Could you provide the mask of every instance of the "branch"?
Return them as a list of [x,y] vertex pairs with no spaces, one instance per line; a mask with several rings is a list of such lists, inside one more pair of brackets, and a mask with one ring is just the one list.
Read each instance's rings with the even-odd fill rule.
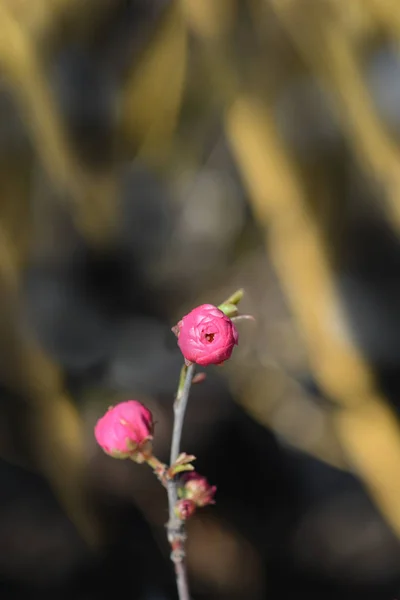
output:
[[[172,550],[171,558],[174,563],[178,590],[179,600],[190,600],[190,595],[188,585],[186,568],[184,543],[186,538],[184,526],[184,522],[175,514],[175,506],[178,500],[177,483],[173,477],[167,484],[169,509],[168,534],[168,540],[171,546]],[[171,448],[170,461],[171,468],[176,461],[180,453],[180,446],[184,419],[192,382],[195,370],[195,364],[188,367],[184,366],[182,370],[177,394],[174,406],[174,421]]]

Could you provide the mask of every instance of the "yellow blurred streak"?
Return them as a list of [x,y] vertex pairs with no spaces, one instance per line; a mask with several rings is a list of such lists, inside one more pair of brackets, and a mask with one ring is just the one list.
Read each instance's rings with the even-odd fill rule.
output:
[[231,29],[235,21],[238,9],[236,0],[218,0],[218,3],[214,0],[203,0],[200,2],[197,0],[181,0],[181,4],[186,19],[190,26],[196,34],[206,39],[208,38],[212,39],[226,35]]
[[365,398],[365,403],[356,408],[339,411],[333,416],[337,432],[350,462],[354,468],[362,477],[381,511],[395,532],[399,536],[399,516],[400,511],[398,499],[399,489],[399,479],[397,475],[399,468],[399,452],[395,440],[399,439],[398,422],[391,409],[377,396],[372,395]]
[[[347,32],[341,27],[334,11],[325,11],[329,4],[324,7],[317,1],[308,2],[308,10],[304,10],[296,0],[268,0],[296,45],[301,55],[305,58],[314,76],[323,80],[334,97],[338,107],[338,115],[347,134],[347,138],[366,173],[370,173],[382,185],[385,192],[383,200],[388,215],[397,231],[400,231],[400,152],[397,145],[384,128],[378,117],[361,73],[361,69],[356,50]],[[400,6],[396,13],[400,15]],[[341,6],[335,6],[339,11]]]
[[400,7],[397,0],[366,0],[365,3],[368,7],[377,23],[396,41],[400,41]]
[[177,122],[184,88],[187,57],[187,35],[179,4],[175,2],[168,10],[154,37],[146,48],[137,66],[133,68],[123,91],[121,101],[121,136],[130,144],[138,144],[138,155],[148,161],[159,164],[161,159],[165,160]]
[[100,243],[112,233],[115,220],[115,178],[111,172],[92,174],[84,171],[78,163],[71,150],[66,132],[56,107],[43,70],[38,51],[29,34],[4,5],[0,4],[0,72],[12,86],[23,117],[31,133],[37,151],[44,167],[59,193],[59,197],[66,201],[78,228],[93,242]]
[[[313,372],[327,396],[335,400],[340,407],[334,421],[345,452],[394,530],[400,536],[400,508],[399,504],[400,484],[397,474],[400,467],[400,430],[395,416],[377,390],[369,368],[347,336],[345,322],[332,280],[323,240],[311,215],[307,210],[307,202],[294,166],[290,161],[279,139],[272,119],[265,106],[254,98],[242,95],[226,110],[226,131],[239,166],[250,193],[255,214],[267,230],[268,248],[298,323],[308,345]],[[357,424],[353,430],[349,423]]]
[[365,0],[352,0],[352,2],[343,1],[339,4],[333,5],[335,12],[335,16],[340,24],[355,44],[364,45],[373,40],[377,33],[377,23],[370,8]]
[[[295,314],[305,330],[314,350],[312,358],[315,368],[323,377],[327,391],[331,397],[340,396],[345,388],[349,404],[359,403],[358,396],[369,390],[373,383],[371,375],[365,372],[364,364],[351,344],[342,325],[344,318],[341,314],[325,257],[324,242],[302,196],[300,180],[295,176],[296,170],[295,165],[290,163],[284,149],[280,145],[271,117],[261,103],[250,97],[242,96],[226,111],[226,128],[234,153],[251,194],[255,213],[262,224],[269,225],[269,247],[289,297],[296,297]],[[360,391],[360,381],[365,383]]]
[[[283,421],[278,422],[275,418],[274,401],[270,394],[270,386],[271,382],[266,372],[251,373],[247,375],[242,371],[235,370],[231,375],[234,385],[239,388],[239,395],[243,400],[244,408],[259,422],[275,431],[295,447],[337,468],[346,468],[346,464],[329,420],[319,411],[312,413],[324,430],[324,435],[320,437],[310,435],[314,423],[309,422],[309,427],[299,436],[295,429],[285,425]],[[202,39],[204,44],[202,50],[205,61],[215,87],[214,92],[224,102],[228,104],[234,100],[239,84],[239,78],[226,59],[227,53],[224,41],[216,33],[222,31],[226,34],[228,30],[213,23],[215,37]],[[260,175],[267,178],[269,172],[275,168],[270,162],[266,165],[262,154],[254,152],[253,130],[250,134],[250,144],[248,148],[249,139],[243,137],[240,142],[241,146],[240,152],[249,156],[255,170]],[[279,210],[285,211],[285,199],[286,191],[281,188],[283,183],[278,176],[268,178],[269,193],[284,203]],[[194,11],[196,5],[189,4],[186,11],[190,28],[196,20],[193,14],[189,14],[189,8]],[[292,395],[285,404],[285,409],[293,413]],[[210,5],[208,16],[216,21],[216,14],[213,18]],[[239,168],[244,168],[239,159]],[[289,235],[293,235],[291,226]],[[264,393],[268,388],[269,394]]]
[[103,15],[105,10],[109,9],[113,5],[115,0],[86,0],[83,2],[80,0],[0,0],[5,9],[13,15],[25,30],[29,32],[38,41],[48,43],[62,24],[72,20],[75,21],[75,29],[81,30],[88,29]]

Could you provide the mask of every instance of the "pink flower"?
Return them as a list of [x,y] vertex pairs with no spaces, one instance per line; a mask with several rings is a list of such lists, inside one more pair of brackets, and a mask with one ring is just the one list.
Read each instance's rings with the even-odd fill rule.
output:
[[216,490],[216,486],[211,486],[206,478],[194,471],[187,473],[183,478],[184,486],[182,493],[185,499],[191,500],[199,507],[203,507],[207,505],[215,503],[214,498]]
[[109,408],[103,417],[99,419],[95,427],[95,436],[98,443],[105,452],[113,457],[122,459],[130,458],[137,462],[142,462],[146,459],[144,455],[151,455],[151,444],[153,429],[152,413],[138,401],[130,400]]
[[175,506],[175,513],[178,518],[183,521],[191,517],[194,513],[196,509],[196,504],[192,500],[188,499],[179,499]]
[[178,344],[186,361],[196,363],[204,366],[212,364],[220,364],[229,359],[232,353],[234,346],[238,344],[238,333],[236,328],[232,321],[223,312],[213,305],[205,304],[194,309],[188,314],[182,318],[174,329],[178,337]]

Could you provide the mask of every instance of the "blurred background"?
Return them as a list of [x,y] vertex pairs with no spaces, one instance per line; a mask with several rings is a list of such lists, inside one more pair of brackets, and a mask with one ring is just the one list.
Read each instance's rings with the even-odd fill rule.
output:
[[186,311],[203,301],[218,304],[239,287],[246,289],[241,311],[256,316],[256,323],[239,323],[241,342],[228,365],[207,371],[207,380],[193,389],[183,441],[184,450],[197,456],[197,469],[218,487],[216,506],[199,511],[188,525],[188,567],[194,600],[288,600],[293,598],[395,600],[400,590],[400,4],[393,0],[0,0],[0,595],[2,599],[26,598],[90,600],[124,595],[133,600],[174,600],[175,584],[165,534],[167,507],[164,491],[146,467],[108,458],[95,444],[92,426],[109,405],[130,397],[144,401],[157,421],[155,449],[160,459],[167,460],[172,421],[172,403],[182,359],[170,329]]

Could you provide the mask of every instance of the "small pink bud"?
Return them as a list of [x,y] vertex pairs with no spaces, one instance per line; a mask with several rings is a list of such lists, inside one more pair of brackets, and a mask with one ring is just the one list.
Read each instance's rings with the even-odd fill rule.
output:
[[151,412],[139,402],[134,400],[130,400],[109,408],[105,415],[99,419],[95,427],[95,436],[98,443],[105,452],[115,458],[125,459],[130,458],[139,463],[145,461],[145,455],[150,456],[152,448],[151,443],[153,431],[153,424]]
[[176,516],[181,520],[184,521],[190,518],[194,513],[196,509],[196,503],[189,499],[179,499],[174,508]]
[[196,384],[204,382],[206,378],[206,373],[202,372],[195,374],[192,380],[192,384]]
[[214,306],[209,304],[204,304],[194,309],[188,314],[181,319],[175,328],[178,332],[178,344],[184,357],[186,362],[190,362],[205,366],[212,364],[220,364],[229,359],[231,356],[234,346],[238,344],[238,333],[236,328],[232,321],[221,310]]
[[216,486],[211,486],[206,478],[194,471],[186,474],[182,479],[184,484],[183,493],[184,498],[192,500],[198,507],[203,507],[210,504],[215,504],[214,497],[216,490]]

